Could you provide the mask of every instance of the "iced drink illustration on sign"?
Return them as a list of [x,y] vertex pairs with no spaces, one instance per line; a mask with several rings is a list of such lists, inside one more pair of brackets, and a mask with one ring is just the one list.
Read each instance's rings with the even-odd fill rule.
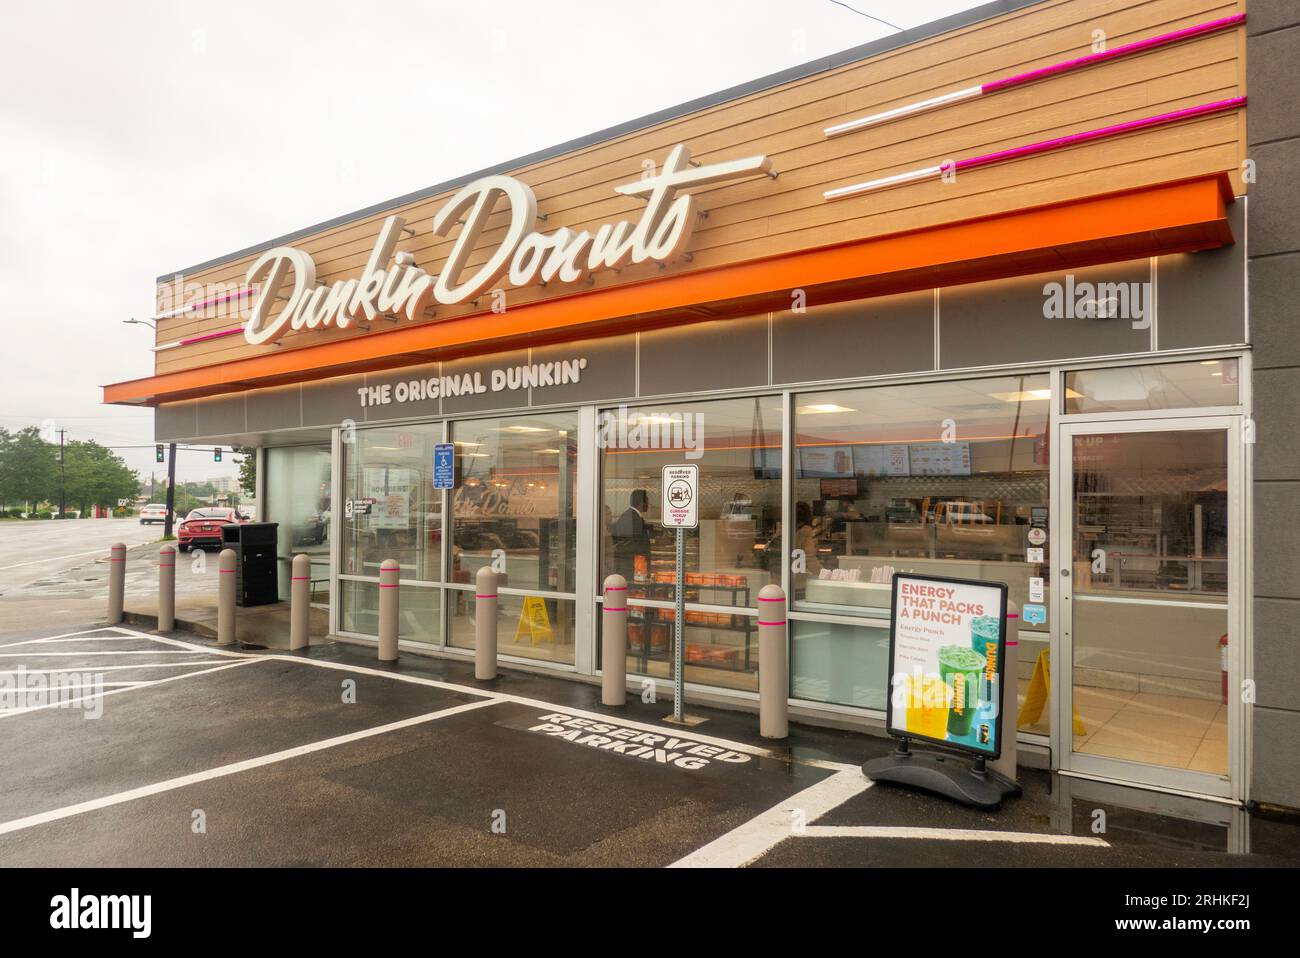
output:
[[965,646],[951,645],[939,648],[940,674],[945,684],[952,690],[953,696],[947,723],[947,731],[954,736],[960,737],[969,734],[979,699],[979,688],[986,661],[984,656]]
[[934,739],[941,740],[945,737],[954,690],[937,674],[922,674],[918,672],[905,677],[905,727],[909,733]]

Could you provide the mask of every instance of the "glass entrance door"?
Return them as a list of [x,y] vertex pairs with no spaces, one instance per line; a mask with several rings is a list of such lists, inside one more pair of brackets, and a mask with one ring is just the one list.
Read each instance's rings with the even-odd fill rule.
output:
[[1062,659],[1059,724],[1064,769],[1135,783],[1231,797],[1241,722],[1239,695],[1233,695],[1242,634],[1236,623],[1241,528],[1239,426],[1233,417],[1062,425],[1064,537],[1058,547]]

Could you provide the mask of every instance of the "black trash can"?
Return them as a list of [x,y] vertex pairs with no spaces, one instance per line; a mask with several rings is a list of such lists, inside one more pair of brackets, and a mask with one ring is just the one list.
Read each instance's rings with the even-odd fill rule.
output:
[[277,548],[278,523],[270,522],[257,523],[227,524],[222,526],[224,548],[231,548],[236,554],[236,605],[242,608],[279,602]]

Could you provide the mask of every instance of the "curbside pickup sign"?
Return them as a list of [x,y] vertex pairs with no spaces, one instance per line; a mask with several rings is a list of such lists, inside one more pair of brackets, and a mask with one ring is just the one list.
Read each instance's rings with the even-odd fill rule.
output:
[[670,465],[662,467],[662,494],[661,523],[666,528],[696,528],[698,524],[698,465]]

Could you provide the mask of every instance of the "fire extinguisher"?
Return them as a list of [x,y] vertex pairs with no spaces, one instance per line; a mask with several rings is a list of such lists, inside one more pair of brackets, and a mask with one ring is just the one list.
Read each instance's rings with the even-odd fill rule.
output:
[[1228,634],[1224,633],[1218,641],[1221,660],[1222,685],[1221,694],[1222,704],[1227,706],[1228,700]]

